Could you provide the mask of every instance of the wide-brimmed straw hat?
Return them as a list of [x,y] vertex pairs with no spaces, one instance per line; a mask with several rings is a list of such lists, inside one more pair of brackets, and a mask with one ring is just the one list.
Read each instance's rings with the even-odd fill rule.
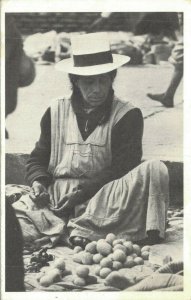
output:
[[88,76],[92,75],[96,75],[106,73],[116,69],[125,64],[129,62],[130,57],[123,55],[116,54],[112,54],[111,51],[107,33],[103,32],[98,33],[82,34],[78,34],[71,37],[71,41],[72,57],[68,59],[64,59],[56,64],[56,69],[63,72],[72,74]]

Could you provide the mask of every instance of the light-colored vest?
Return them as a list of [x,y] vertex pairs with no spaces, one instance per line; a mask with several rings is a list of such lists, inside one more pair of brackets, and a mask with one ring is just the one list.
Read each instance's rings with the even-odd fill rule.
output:
[[88,178],[90,179],[98,175],[100,171],[110,166],[112,157],[111,148],[111,137],[112,129],[119,120],[129,111],[134,107],[128,102],[123,102],[115,97],[112,104],[111,114],[109,120],[104,124],[98,125],[85,141],[83,139],[79,130],[75,113],[73,111],[70,98],[57,100],[53,101],[51,107],[51,155],[49,165],[49,171],[55,179],[58,178],[74,178],[83,179]]

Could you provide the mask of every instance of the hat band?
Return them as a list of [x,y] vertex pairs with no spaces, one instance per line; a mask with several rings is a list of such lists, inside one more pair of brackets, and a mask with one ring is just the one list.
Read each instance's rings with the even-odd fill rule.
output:
[[77,55],[73,55],[74,65],[76,67],[84,67],[98,65],[109,63],[111,63],[113,62],[113,58],[111,52],[112,51],[105,51],[103,52],[95,53],[91,54]]

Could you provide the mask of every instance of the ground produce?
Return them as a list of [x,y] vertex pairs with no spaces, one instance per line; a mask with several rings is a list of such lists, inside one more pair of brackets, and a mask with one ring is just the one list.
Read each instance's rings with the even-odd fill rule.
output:
[[106,278],[105,283],[106,286],[110,286],[118,288],[118,289],[122,290],[126,288],[131,284],[129,280],[124,276],[123,276],[116,271],[111,272]]
[[133,244],[133,249],[134,253],[136,253],[138,257],[141,253],[141,249],[139,245],[135,244]]
[[85,248],[86,251],[92,254],[96,254],[97,252],[96,245],[97,247],[97,242],[93,241],[93,242],[87,244]]
[[93,262],[96,264],[100,263],[100,262],[103,258],[104,256],[99,253],[98,253],[94,255],[93,258]]
[[114,251],[113,255],[113,259],[116,261],[125,262],[126,259],[126,255],[125,254],[122,250],[118,249]]
[[144,262],[143,258],[139,257],[137,257],[134,259],[134,263],[137,265],[141,265],[145,263]]
[[117,261],[113,261],[112,269],[114,270],[118,270],[122,268],[123,266],[123,264],[121,262]]
[[109,268],[102,268],[100,271],[99,277],[100,276],[101,278],[105,278],[113,271]]
[[56,259],[53,264],[54,267],[61,270],[65,270],[65,260],[62,258],[58,258],[60,259]]
[[113,241],[113,246],[117,245],[118,244],[124,244],[122,243],[126,241],[123,239],[117,239]]
[[95,271],[95,275],[99,276],[100,274],[101,266],[99,264],[97,267],[96,265]]
[[126,255],[127,250],[125,246],[121,244],[118,244],[113,247],[113,252],[118,249],[122,250]]
[[111,268],[113,264],[112,260],[110,258],[106,257],[104,258],[100,261],[100,266],[102,267],[106,267]]
[[148,260],[149,256],[149,252],[147,251],[143,251],[142,253],[141,251],[141,256],[144,260]]
[[73,279],[73,282],[75,285],[84,286],[86,285],[86,283],[85,279],[77,276],[76,275]]
[[108,242],[111,246],[113,243],[113,242],[116,238],[115,234],[111,233],[110,233],[106,236],[106,240],[105,238],[106,242]]
[[106,256],[110,254],[112,252],[112,248],[110,244],[103,240],[99,240],[97,243],[97,250],[101,255]]
[[150,249],[150,246],[146,245],[141,248],[141,252],[148,251],[149,253]]
[[132,256],[127,256],[126,260],[123,265],[125,268],[132,268],[135,264],[134,260]]
[[86,278],[88,276],[89,272],[89,268],[84,266],[79,266],[78,268],[77,266],[76,273],[77,275],[82,278]]
[[88,252],[83,252],[82,255],[82,259],[81,257],[82,264],[86,265],[90,265],[93,264],[93,254],[92,254]]
[[55,268],[56,269],[50,269],[50,271],[46,273],[40,278],[39,282],[41,286],[47,287],[56,282],[60,281],[61,279],[61,273],[59,269]]
[[83,251],[82,247],[78,246],[76,246],[73,250],[74,253],[78,253],[82,251]]

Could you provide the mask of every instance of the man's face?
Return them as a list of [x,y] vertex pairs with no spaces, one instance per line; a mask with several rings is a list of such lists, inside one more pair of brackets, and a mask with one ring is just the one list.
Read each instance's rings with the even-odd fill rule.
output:
[[76,84],[80,90],[82,95],[84,99],[84,101],[87,106],[88,107],[93,108],[97,107],[102,104],[103,104],[107,97],[110,89],[112,85],[112,77],[109,73],[105,73],[105,74],[96,75],[92,76],[79,76],[79,77]]

